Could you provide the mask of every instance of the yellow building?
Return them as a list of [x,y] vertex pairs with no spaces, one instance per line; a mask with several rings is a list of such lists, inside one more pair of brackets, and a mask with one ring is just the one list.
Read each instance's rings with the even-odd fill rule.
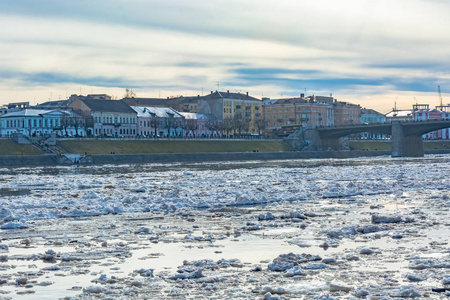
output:
[[[221,92],[217,91],[202,97],[200,102],[199,101],[199,112],[211,113],[219,117],[223,121],[225,129],[229,124],[227,131],[231,134],[257,134],[262,132],[261,121],[263,121],[262,114],[262,100],[249,96],[248,93],[244,94],[239,93]],[[202,107],[201,103],[204,101],[209,104],[208,106],[212,111],[201,111]]]

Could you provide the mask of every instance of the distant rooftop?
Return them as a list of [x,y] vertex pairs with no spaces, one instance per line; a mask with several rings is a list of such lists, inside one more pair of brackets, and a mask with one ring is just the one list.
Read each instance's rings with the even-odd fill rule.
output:
[[169,107],[154,107],[134,106],[129,106],[137,113],[138,117],[151,117],[168,118],[173,116],[174,117],[181,117],[180,113]]
[[365,109],[365,108],[361,110],[361,114],[372,115],[384,115],[372,109]]
[[412,110],[393,110],[385,115],[387,118],[404,117],[412,117]]
[[181,115],[186,119],[191,120],[206,119],[210,120],[214,120],[218,119],[217,117],[212,114],[200,113],[194,113],[184,112],[180,112],[180,116]]
[[135,113],[135,111],[128,105],[124,102],[121,100],[105,100],[89,99],[85,98],[87,99],[80,100],[93,111],[119,112],[124,113]]
[[202,98],[207,100],[210,99],[214,99],[218,98],[227,99],[248,100],[261,101],[261,100],[254,97],[248,95],[248,91],[246,94],[229,92],[229,91],[224,92],[216,91],[215,92],[211,91],[211,93],[207,95],[203,96],[201,96]]
[[36,108],[45,109],[55,109],[67,107],[68,103],[69,105],[69,100],[56,100],[54,101],[49,101],[41,103],[36,105]]

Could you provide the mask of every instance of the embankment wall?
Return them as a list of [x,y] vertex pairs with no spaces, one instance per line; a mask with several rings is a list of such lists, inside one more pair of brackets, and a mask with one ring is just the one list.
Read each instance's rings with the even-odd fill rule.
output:
[[[164,163],[179,162],[208,162],[231,161],[266,160],[306,159],[324,159],[331,158],[340,159],[360,157],[387,156],[391,156],[391,151],[363,151],[354,150],[350,151],[327,151],[293,152],[247,152],[243,153],[239,152],[219,153],[192,153],[180,154],[176,153],[164,154],[119,154],[97,155],[88,155],[81,160],[78,164],[85,165],[124,164]],[[39,156],[0,156],[0,167],[23,167],[46,166],[70,165],[74,164],[64,156],[54,155],[41,155]],[[425,150],[425,154],[449,154],[450,150]]]

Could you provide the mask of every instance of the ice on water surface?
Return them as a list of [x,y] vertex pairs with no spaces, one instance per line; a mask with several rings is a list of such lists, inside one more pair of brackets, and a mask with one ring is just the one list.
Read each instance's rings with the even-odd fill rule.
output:
[[[20,169],[0,169],[0,269],[0,293],[6,297],[25,299],[44,299],[49,293],[55,298],[72,297],[76,299],[105,298],[154,298],[181,299],[187,295],[220,299],[231,298],[243,299],[332,297],[336,299],[369,295],[376,297],[446,297],[450,267],[448,251],[450,193],[449,156],[431,156],[418,159],[369,158],[336,160],[309,160],[225,163],[138,165]],[[316,261],[298,259],[307,256],[321,257]]]

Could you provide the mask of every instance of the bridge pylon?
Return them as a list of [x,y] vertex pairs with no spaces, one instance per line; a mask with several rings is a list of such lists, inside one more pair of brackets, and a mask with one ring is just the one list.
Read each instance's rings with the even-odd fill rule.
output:
[[341,137],[322,137],[317,129],[313,127],[304,127],[287,137],[285,140],[287,142],[297,151],[317,151],[340,150],[348,150],[348,146],[346,147],[343,142],[345,138]]
[[392,149],[392,157],[424,157],[424,152],[422,134],[411,134],[407,135],[405,132],[405,127],[400,123],[393,123],[392,126],[391,147]]

